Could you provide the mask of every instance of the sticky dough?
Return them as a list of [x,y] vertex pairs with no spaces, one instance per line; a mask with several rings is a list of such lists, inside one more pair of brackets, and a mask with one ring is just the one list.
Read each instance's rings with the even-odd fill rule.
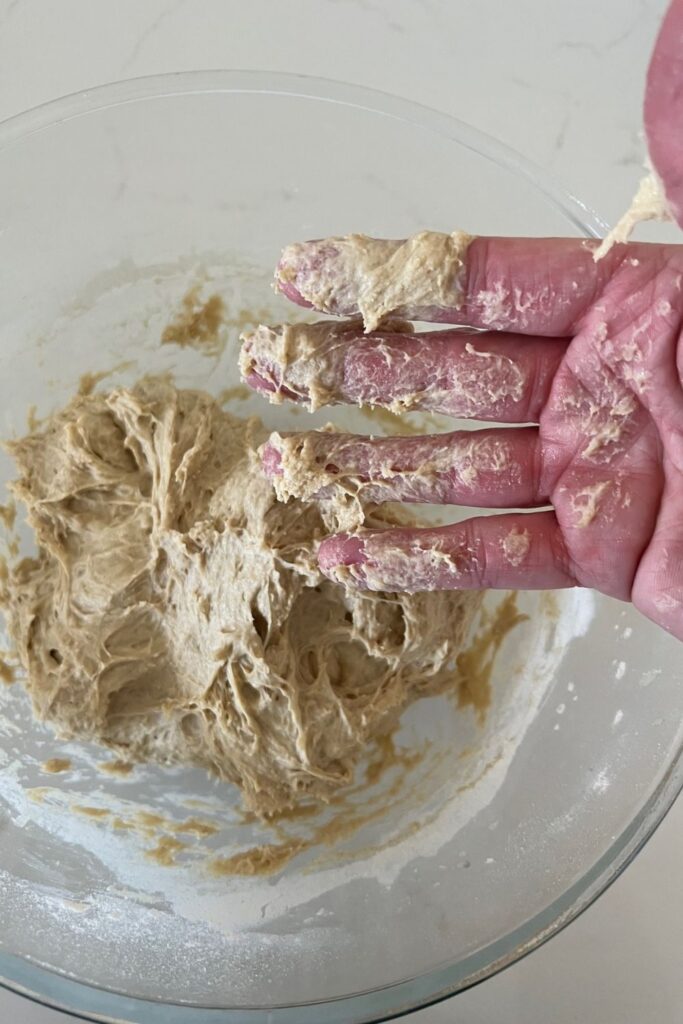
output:
[[640,223],[652,220],[667,221],[672,219],[668,207],[661,182],[653,170],[649,169],[647,173],[642,177],[630,206],[595,251],[594,258],[596,262],[603,258],[612,248],[615,244],[627,242],[635,228]]
[[[326,528],[318,506],[293,500],[281,504],[261,471],[256,449],[267,435],[259,421],[235,419],[204,392],[177,390],[165,380],[148,379],[132,389],[77,397],[39,431],[9,446],[21,474],[13,490],[25,505],[38,543],[38,555],[15,566],[4,586],[5,613],[37,717],[52,724],[60,736],[99,740],[128,760],[199,764],[241,787],[245,804],[260,814],[272,814],[306,796],[324,799],[351,779],[367,740],[385,731],[412,700],[455,685],[453,662],[481,598],[478,594],[373,594],[347,590],[325,579],[317,568],[315,549]],[[388,511],[370,513],[366,524],[376,527],[395,521]]]

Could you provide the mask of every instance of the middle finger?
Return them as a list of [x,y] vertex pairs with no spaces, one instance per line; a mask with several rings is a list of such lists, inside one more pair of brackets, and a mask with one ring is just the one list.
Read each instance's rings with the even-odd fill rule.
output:
[[273,328],[262,326],[244,335],[241,357],[242,375],[250,386],[276,402],[286,398],[309,405],[310,409],[339,404],[365,404],[387,408],[393,411],[428,410],[452,416],[508,423],[536,422],[550,392],[551,382],[568,345],[566,339],[539,338],[503,333],[466,333],[455,329],[416,334],[381,330],[365,336],[360,322],[340,324],[326,321],[315,324],[284,325]]

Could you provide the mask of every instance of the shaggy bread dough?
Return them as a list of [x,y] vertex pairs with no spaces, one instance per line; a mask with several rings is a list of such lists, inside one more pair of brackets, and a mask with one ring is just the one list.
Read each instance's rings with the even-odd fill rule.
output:
[[[177,390],[165,380],[148,379],[131,389],[78,397],[40,431],[10,445],[21,475],[13,490],[24,503],[39,546],[38,557],[18,563],[3,586],[8,623],[37,716],[53,724],[61,736],[100,740],[126,759],[197,763],[240,786],[246,805],[260,814],[273,814],[306,796],[324,799],[352,778],[354,766],[369,739],[386,731],[411,700],[456,684],[453,663],[481,596],[461,593],[403,595],[347,591],[322,577],[314,553],[325,527],[319,507],[294,500],[282,505],[263,475],[255,448],[267,435],[257,420],[242,421],[225,412],[208,393]],[[394,521],[388,511],[370,513],[367,525],[382,526]]]

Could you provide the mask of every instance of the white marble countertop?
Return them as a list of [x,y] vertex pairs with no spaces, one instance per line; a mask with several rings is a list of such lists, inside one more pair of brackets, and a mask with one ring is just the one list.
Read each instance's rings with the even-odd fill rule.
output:
[[[121,78],[183,69],[236,68],[298,71],[363,84],[412,98],[460,117],[507,142],[559,177],[567,187],[611,222],[632,196],[643,155],[640,112],[644,70],[666,0],[476,0],[154,0],[0,0],[0,119],[60,95]],[[596,905],[545,947],[479,988],[410,1018],[411,1024],[522,1022],[529,1024],[669,1024],[680,1018],[683,989],[680,955],[683,945],[683,891],[677,874],[683,861],[683,802],[679,802],[642,854]],[[25,1024],[60,1024],[70,1019],[0,991],[0,1019]]]

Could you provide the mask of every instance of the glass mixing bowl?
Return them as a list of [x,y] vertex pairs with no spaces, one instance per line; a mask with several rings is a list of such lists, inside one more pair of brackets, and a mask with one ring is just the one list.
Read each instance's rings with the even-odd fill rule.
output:
[[[331,809],[269,828],[241,815],[235,791],[192,770],[138,767],[129,776],[105,773],[101,749],[56,740],[50,730],[33,722],[21,686],[0,687],[0,975],[7,987],[91,1019],[192,1024],[374,1021],[421,1006],[482,980],[532,949],[586,907],[611,881],[661,820],[681,784],[683,666],[678,645],[623,604],[578,592],[519,597],[528,618],[507,636],[492,668],[492,704],[485,719],[445,698],[424,700],[405,714],[394,760]],[[403,101],[339,84],[265,73],[219,72],[174,75],[122,83],[54,102],[0,127],[0,434],[24,434],[30,406],[39,417],[68,399],[84,372],[109,375],[88,380],[102,389],[149,372],[172,372],[179,383],[225,393],[230,408],[282,429],[333,421],[365,433],[380,429],[364,411],[337,411],[306,419],[288,406],[271,407],[237,388],[236,339],[241,323],[292,314],[268,286],[280,247],[290,240],[355,230],[396,238],[425,227],[509,234],[600,234],[598,220],[509,150],[462,123]],[[226,300],[225,344],[208,353],[159,344],[163,328],[192,286]],[[217,871],[228,857],[267,841],[278,848],[314,833],[320,839],[267,877]],[[70,761],[70,771],[48,775],[44,763],[57,756]],[[0,487],[13,474],[10,460],[2,455]]]

